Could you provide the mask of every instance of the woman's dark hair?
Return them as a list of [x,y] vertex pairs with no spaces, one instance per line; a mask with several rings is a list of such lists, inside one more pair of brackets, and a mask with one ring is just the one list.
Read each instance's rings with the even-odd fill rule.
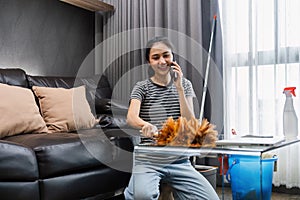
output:
[[150,40],[149,40],[146,46],[145,52],[145,56],[146,62],[147,60],[149,63],[149,59],[150,51],[152,47],[155,43],[159,43],[159,42],[164,44],[169,48],[170,48],[173,53],[173,46],[172,44],[167,37],[159,36],[154,38]]

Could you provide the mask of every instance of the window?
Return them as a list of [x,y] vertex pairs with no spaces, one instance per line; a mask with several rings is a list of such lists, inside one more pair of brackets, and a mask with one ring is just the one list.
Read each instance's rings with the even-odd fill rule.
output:
[[[225,85],[226,104],[227,122],[225,126],[225,134],[230,138],[230,131],[233,127],[238,134],[283,135],[282,118],[283,108],[285,97],[282,92],[284,87],[291,86],[297,86],[296,93],[300,97],[300,66],[299,62],[300,46],[300,27],[298,22],[300,18],[300,1],[296,0],[291,0],[287,1],[283,0],[227,0],[222,2],[222,22],[224,46]],[[300,102],[298,97],[294,99],[294,106],[299,119],[300,109]]]

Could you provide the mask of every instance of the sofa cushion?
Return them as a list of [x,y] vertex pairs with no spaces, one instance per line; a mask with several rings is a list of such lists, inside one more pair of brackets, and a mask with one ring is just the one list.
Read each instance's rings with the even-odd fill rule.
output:
[[[68,174],[87,169],[97,167],[105,167],[100,162],[89,153],[82,143],[78,134],[70,133],[63,133],[39,134],[34,134],[20,135],[8,138],[8,140],[28,146],[32,148],[35,153],[39,168],[40,178],[48,178]],[[106,149],[103,147],[103,151]]]
[[29,89],[16,86],[12,86],[5,84],[0,83],[0,95],[1,93],[0,110],[1,115],[0,122],[1,126],[0,127],[0,138],[13,135],[24,133],[39,133],[48,131],[45,123],[39,112],[39,110],[36,104],[32,91]]
[[[107,135],[105,130],[99,129],[86,129],[81,131],[78,133],[65,133],[37,134],[29,134],[17,135],[12,137],[8,137],[7,140],[27,146],[34,150],[39,167],[40,178],[48,178],[84,171],[95,168],[106,168],[106,165],[111,165],[116,166],[115,163],[121,161],[120,167],[125,168],[129,167],[125,165],[132,165],[131,158],[127,160],[128,156],[132,157],[133,145],[131,138],[126,132],[131,131],[129,130],[125,132],[119,129],[110,129],[106,131],[110,134]],[[127,158],[125,157],[125,153],[127,154]],[[114,148],[117,146],[121,148]]]
[[103,169],[95,169],[79,173],[75,173],[48,179],[44,179],[40,181],[41,193],[41,199],[46,200],[73,200],[80,199],[91,200],[116,199],[111,197],[115,196],[115,192],[121,192],[128,184],[131,174],[117,170],[112,169],[107,167]]
[[22,181],[17,182],[13,181],[9,182],[0,180],[0,188],[1,200],[39,200],[40,198],[39,184],[39,180],[31,181],[26,182],[21,180]]
[[[37,134],[29,134],[19,135],[12,137],[7,138],[7,140],[25,145],[33,149],[35,153],[39,168],[40,178],[46,178],[64,175],[96,167],[102,168],[106,167],[101,162],[90,153],[84,145],[78,133],[69,133],[63,132],[65,133]],[[90,143],[96,147],[100,157],[101,155],[106,162],[110,162],[113,158],[113,153],[112,149],[110,145],[100,141],[94,140],[92,135],[87,132],[85,136]],[[93,129],[89,130],[90,131],[95,130]]]
[[[39,174],[37,162],[34,151],[32,149],[20,144],[12,142],[1,140],[0,145],[1,152],[0,155],[0,181],[10,182],[33,181],[38,179]],[[35,135],[40,135],[39,133]]]
[[39,100],[40,107],[42,115],[48,127],[49,133],[58,132],[72,131],[81,129],[92,128],[96,122],[95,118],[92,113],[89,105],[86,99],[85,91],[85,87],[81,86],[76,88],[69,89],[59,88],[53,88],[33,86],[32,88]]

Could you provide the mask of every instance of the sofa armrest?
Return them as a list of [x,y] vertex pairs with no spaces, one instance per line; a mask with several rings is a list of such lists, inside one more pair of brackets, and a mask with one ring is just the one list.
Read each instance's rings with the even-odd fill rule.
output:
[[117,169],[117,170],[131,173],[132,171],[133,157],[134,147],[140,140],[140,134],[138,130],[134,129],[130,129],[130,128],[126,129],[110,128],[111,129],[106,129],[105,128],[104,133],[109,140],[118,148],[114,148],[115,154],[116,155],[114,161],[110,165],[111,168]]
[[[107,128],[109,129],[105,129],[104,132],[107,138],[108,138],[112,141],[118,146],[123,149],[126,150],[133,152],[133,147],[139,143],[140,143],[140,134],[139,130],[131,128],[120,128],[122,129],[116,128]],[[129,146],[125,145],[122,145],[126,143],[127,144],[131,144]],[[130,143],[128,143],[126,142],[130,141]],[[125,143],[123,143],[124,141]]]
[[109,114],[122,115],[126,116],[127,114],[128,109],[128,105],[123,102],[116,99],[100,98],[96,98],[95,101],[95,105],[96,113],[99,114]]
[[126,129],[130,128],[127,124],[126,120],[126,116],[124,115],[119,115],[105,114],[101,114],[97,116],[98,121],[99,121],[96,127],[101,128],[126,128]]
[[32,149],[10,141],[0,140],[0,161],[1,159],[0,166],[0,179],[3,181],[16,181],[20,180],[25,181],[32,181],[37,180],[39,175],[37,162],[35,154]]

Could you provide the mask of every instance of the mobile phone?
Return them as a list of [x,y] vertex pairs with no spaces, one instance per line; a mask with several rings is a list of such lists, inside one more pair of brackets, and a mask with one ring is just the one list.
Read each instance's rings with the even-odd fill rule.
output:
[[[173,70],[172,66],[174,66],[171,62],[170,67],[170,74],[173,81],[176,81],[177,79],[177,73]],[[175,62],[175,60],[172,61]]]
[[[174,68],[170,67],[170,74],[173,81],[176,81],[177,79],[177,73],[172,69]],[[172,65],[171,64],[171,66],[172,66]]]

